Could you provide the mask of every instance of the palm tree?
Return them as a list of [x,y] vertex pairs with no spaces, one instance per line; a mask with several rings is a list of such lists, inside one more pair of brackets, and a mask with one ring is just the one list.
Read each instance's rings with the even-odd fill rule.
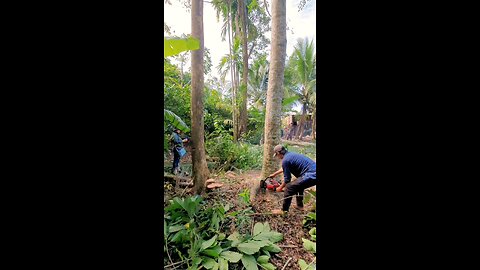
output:
[[204,137],[204,121],[203,116],[204,106],[203,102],[204,88],[204,40],[203,17],[203,0],[192,0],[191,20],[192,30],[192,36],[200,41],[200,49],[191,52],[191,65],[192,69],[191,74],[192,80],[191,85],[192,89],[191,96],[191,101],[192,153],[192,169],[194,188],[195,194],[200,194],[204,191],[205,182],[209,175],[209,172],[206,161]]
[[265,129],[265,136],[264,152],[262,168],[262,178],[266,177],[277,170],[277,164],[273,156],[273,147],[280,142],[281,115],[282,111],[282,102],[284,91],[283,85],[285,65],[287,39],[286,36],[286,0],[278,0],[272,2],[272,36],[269,75],[266,106]]
[[293,82],[295,86],[293,89],[299,97],[299,101],[302,107],[302,116],[300,122],[299,128],[296,135],[297,139],[302,137],[307,112],[312,108],[311,97],[316,90],[316,62],[315,47],[312,41],[307,38],[303,39],[298,39],[288,65],[290,70],[294,74],[293,78]]
[[269,64],[267,60],[265,55],[264,55],[254,61],[248,72],[248,89],[250,104],[258,109],[262,111],[265,110],[266,100],[266,96],[268,84],[268,74]]

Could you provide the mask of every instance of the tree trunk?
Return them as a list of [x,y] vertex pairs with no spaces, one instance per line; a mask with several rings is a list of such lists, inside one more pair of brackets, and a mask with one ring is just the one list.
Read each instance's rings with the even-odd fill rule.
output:
[[282,102],[284,91],[283,87],[284,81],[284,77],[286,50],[287,41],[286,36],[286,0],[276,0],[272,2],[272,33],[269,80],[267,94],[265,125],[265,139],[262,172],[262,178],[264,178],[278,169],[278,163],[273,156],[273,150],[274,146],[280,143],[281,114],[282,112]]
[[247,131],[247,95],[248,73],[248,57],[247,34],[247,10],[245,4],[245,0],[239,0],[239,10],[241,22],[242,29],[241,33],[242,41],[242,57],[243,63],[242,82],[240,88],[241,89],[240,94],[240,101],[241,99],[240,106],[240,125],[239,136],[240,136]]
[[316,128],[316,109],[313,110],[312,121],[312,139],[315,140],[316,138],[315,130]]
[[296,139],[301,139],[303,137],[303,133],[306,120],[306,110],[307,112],[306,104],[303,104],[301,120],[300,119],[300,124],[299,124],[296,136]]
[[203,191],[205,186],[205,182],[209,175],[209,172],[206,160],[204,138],[204,122],[203,115],[204,106],[203,102],[204,82],[204,40],[203,17],[203,0],[192,0],[191,19],[192,37],[199,39],[200,43],[200,48],[191,52],[191,65],[192,69],[191,76],[192,76],[191,85],[192,89],[191,94],[191,114],[192,160],[192,170],[194,186],[194,190],[196,194],[201,194]]
[[231,1],[229,1],[228,18],[228,34],[229,38],[230,64],[231,79],[232,95],[232,110],[233,132],[233,138],[235,142],[238,140],[237,135],[237,129],[238,123],[237,125],[236,104],[236,96],[235,75],[235,63],[233,59],[232,47],[232,43],[231,41],[233,38],[233,27],[231,23]]
[[[239,138],[240,125],[239,106],[239,101],[238,103],[239,95],[239,72],[236,60],[233,61],[234,65],[234,74],[236,94],[235,97],[235,104],[234,109],[236,112],[236,117],[234,125],[234,141],[237,142]],[[235,14],[235,23],[234,40],[234,44],[236,39],[240,36],[239,20],[238,7],[237,5],[237,7],[237,11]]]

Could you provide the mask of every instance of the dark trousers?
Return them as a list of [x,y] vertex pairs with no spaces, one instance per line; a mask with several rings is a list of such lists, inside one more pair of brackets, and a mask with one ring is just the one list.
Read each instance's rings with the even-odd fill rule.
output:
[[303,177],[300,177],[296,180],[286,185],[286,190],[284,194],[284,200],[282,210],[284,211],[288,211],[292,200],[292,198],[295,194],[297,206],[299,207],[303,207],[303,200],[304,190],[317,184],[317,182],[316,178],[311,178],[303,179]]
[[175,169],[179,167],[180,159],[180,155],[176,149],[174,147],[173,151],[174,157],[173,163],[172,174],[175,170]]

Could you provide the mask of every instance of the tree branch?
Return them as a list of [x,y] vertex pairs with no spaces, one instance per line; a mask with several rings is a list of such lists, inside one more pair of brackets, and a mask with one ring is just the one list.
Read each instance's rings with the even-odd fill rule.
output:
[[268,10],[268,6],[266,0],[264,0],[265,8],[269,16],[272,17]]
[[248,58],[246,59],[250,59],[250,57],[256,44],[255,45],[255,41],[254,41],[251,48],[249,53],[248,54]]

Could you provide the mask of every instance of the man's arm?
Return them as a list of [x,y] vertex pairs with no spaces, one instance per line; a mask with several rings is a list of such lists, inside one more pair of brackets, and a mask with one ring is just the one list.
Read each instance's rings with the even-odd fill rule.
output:
[[291,181],[291,174],[287,166],[284,166],[284,164],[282,164],[283,168],[284,180],[282,184],[275,190],[278,192],[282,192],[286,185],[287,184]]
[[268,176],[272,178],[273,178],[282,173],[283,173],[283,168],[281,168],[281,169],[275,172],[270,175]]

